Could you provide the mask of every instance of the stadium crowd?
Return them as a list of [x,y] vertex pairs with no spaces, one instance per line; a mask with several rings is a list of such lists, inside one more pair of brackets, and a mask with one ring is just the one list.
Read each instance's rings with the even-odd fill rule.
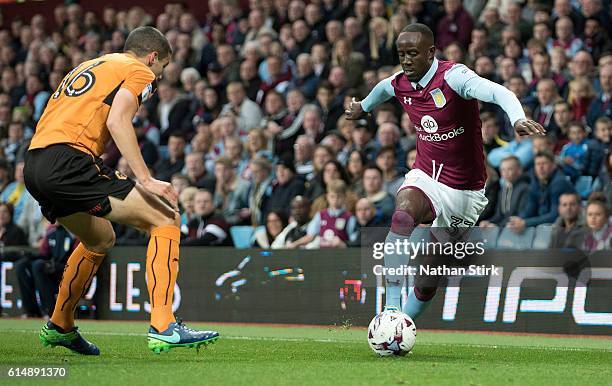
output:
[[[394,209],[394,195],[415,159],[417,134],[412,123],[394,99],[378,107],[369,118],[350,122],[342,116],[351,98],[362,99],[378,81],[399,71],[395,40],[402,28],[412,22],[425,23],[435,32],[439,58],[467,64],[479,75],[509,87],[521,101],[527,114],[546,127],[547,136],[530,138],[516,136],[506,115],[495,105],[481,105],[482,135],[488,163],[486,194],[490,202],[480,220],[480,226],[506,228],[517,234],[542,224],[555,224],[550,246],[583,248],[589,251],[612,248],[611,204],[612,200],[612,156],[610,150],[612,126],[612,24],[609,3],[598,0],[446,0],[442,2],[419,0],[390,1],[376,0],[253,0],[243,9],[236,0],[209,0],[205,19],[197,20],[182,2],[168,3],[158,14],[148,14],[140,7],[121,9],[106,7],[100,15],[73,1],[56,7],[52,15],[37,14],[30,19],[7,20],[0,28],[0,192],[0,239],[4,246],[25,244],[41,249],[40,258],[47,261],[66,256],[72,245],[61,228],[47,223],[23,183],[23,156],[47,101],[67,73],[84,60],[122,50],[128,32],[138,26],[153,25],[165,34],[175,51],[153,98],[141,106],[133,122],[143,156],[155,177],[172,183],[179,193],[182,218],[183,245],[233,245],[231,233],[247,230],[246,239],[263,248],[309,248],[358,246],[363,228],[388,225]],[[145,245],[148,237],[130,228],[116,226],[117,245]],[[133,173],[112,142],[103,157],[106,164],[131,177]],[[57,272],[51,265],[28,261],[24,271]],[[36,274],[22,280],[38,280]]]

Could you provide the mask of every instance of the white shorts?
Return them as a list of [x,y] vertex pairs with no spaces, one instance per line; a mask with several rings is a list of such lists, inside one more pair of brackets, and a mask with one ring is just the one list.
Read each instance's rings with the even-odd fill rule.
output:
[[435,219],[431,227],[450,227],[454,228],[475,226],[477,220],[484,209],[488,202],[483,189],[478,191],[454,189],[435,180],[420,169],[413,169],[405,175],[405,179],[398,192],[408,187],[420,190],[428,199],[435,215]]

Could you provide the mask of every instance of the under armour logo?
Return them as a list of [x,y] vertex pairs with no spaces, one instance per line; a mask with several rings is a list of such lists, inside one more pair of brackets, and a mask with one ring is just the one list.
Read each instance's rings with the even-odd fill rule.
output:
[[407,104],[411,105],[412,103],[412,98],[408,97],[404,97],[404,103]]

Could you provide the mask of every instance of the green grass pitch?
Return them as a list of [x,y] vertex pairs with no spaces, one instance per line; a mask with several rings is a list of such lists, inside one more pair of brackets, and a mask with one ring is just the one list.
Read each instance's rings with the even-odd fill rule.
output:
[[412,353],[405,357],[378,357],[368,348],[365,328],[280,327],[251,325],[229,325],[190,323],[190,327],[217,329],[221,334],[221,340],[198,353],[192,349],[177,349],[158,355],[147,350],[145,333],[148,327],[147,322],[110,322],[80,321],[79,326],[84,335],[98,345],[102,353],[100,357],[83,357],[61,348],[43,348],[37,338],[42,322],[31,320],[2,319],[0,323],[0,367],[15,366],[42,366],[65,365],[69,367],[69,378],[58,380],[19,380],[0,375],[0,384],[125,385],[276,385],[311,385],[315,384],[340,385],[612,385],[612,339],[543,337],[417,331],[417,343]]

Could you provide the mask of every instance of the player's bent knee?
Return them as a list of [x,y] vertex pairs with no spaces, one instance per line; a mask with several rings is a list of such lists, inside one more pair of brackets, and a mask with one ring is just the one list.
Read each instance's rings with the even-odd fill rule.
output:
[[159,212],[154,217],[149,225],[149,232],[154,228],[164,226],[168,226],[168,225],[180,227],[180,216],[178,213],[174,212],[173,216],[171,217],[163,213]]
[[115,232],[111,228],[109,231],[105,232],[103,236],[96,240],[92,241],[82,240],[83,244],[84,244],[85,248],[93,252],[104,254],[108,252],[114,245],[116,240]]
[[424,193],[419,190],[408,187],[398,192],[396,199],[396,210],[402,211],[408,213],[414,220],[416,226],[419,224],[433,221],[434,215],[430,207],[428,198],[426,197]]
[[401,209],[397,209],[392,215],[391,224],[391,231],[394,233],[405,236],[410,236],[415,226],[417,225],[412,214],[407,211]]

